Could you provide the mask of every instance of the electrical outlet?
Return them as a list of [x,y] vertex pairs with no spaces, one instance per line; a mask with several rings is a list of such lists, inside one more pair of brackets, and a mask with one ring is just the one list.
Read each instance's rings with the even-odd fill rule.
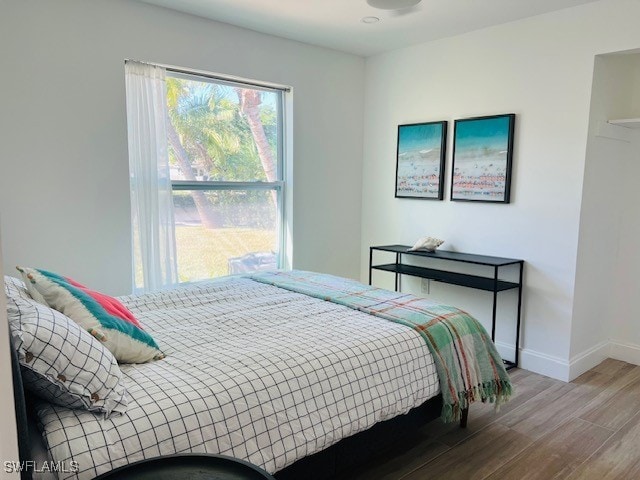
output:
[[422,280],[421,278],[421,293],[426,294],[430,294],[430,279],[423,278]]

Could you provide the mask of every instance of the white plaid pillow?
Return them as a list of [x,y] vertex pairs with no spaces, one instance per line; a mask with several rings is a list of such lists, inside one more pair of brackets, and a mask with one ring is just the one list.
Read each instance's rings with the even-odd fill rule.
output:
[[39,396],[53,403],[70,408],[83,408],[91,411],[104,412],[108,415],[113,411],[121,413],[126,412],[127,395],[122,379],[122,374],[113,355],[96,339],[63,314],[24,296],[20,286],[9,277],[5,277],[5,291],[7,295],[7,310],[10,329],[22,368],[25,387]]
[[20,297],[28,300],[32,298],[23,280],[13,277],[6,275],[4,276],[5,286],[5,290],[7,297],[15,298],[16,297]]

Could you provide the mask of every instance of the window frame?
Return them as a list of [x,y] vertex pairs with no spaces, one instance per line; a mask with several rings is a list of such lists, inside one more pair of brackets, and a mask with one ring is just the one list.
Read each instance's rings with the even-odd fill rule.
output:
[[277,254],[276,264],[279,269],[285,267],[286,245],[285,239],[286,227],[286,213],[285,208],[286,188],[285,133],[287,126],[286,110],[285,106],[286,94],[291,91],[289,87],[255,83],[251,81],[237,78],[185,70],[172,67],[166,67],[166,75],[169,77],[235,87],[249,88],[278,94],[276,115],[278,120],[276,158],[276,170],[277,180],[272,182],[266,181],[207,181],[170,180],[172,191],[245,191],[250,190],[275,191],[277,200],[276,216]]

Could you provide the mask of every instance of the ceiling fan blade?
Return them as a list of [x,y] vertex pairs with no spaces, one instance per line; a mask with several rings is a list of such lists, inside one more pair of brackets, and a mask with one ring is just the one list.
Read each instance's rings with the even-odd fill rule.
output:
[[410,7],[393,10],[390,11],[390,15],[396,17],[408,15],[414,13],[415,13],[421,10],[421,6],[420,5],[416,5]]
[[402,9],[414,6],[418,4],[423,0],[366,0],[369,5],[375,8],[386,10],[395,10]]

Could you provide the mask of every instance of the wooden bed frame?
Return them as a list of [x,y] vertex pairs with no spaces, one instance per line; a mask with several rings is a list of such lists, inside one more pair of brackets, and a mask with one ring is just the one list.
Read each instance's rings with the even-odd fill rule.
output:
[[[439,417],[442,406],[442,397],[438,394],[420,406],[413,409],[407,414],[376,424],[367,430],[343,439],[327,449],[299,460],[273,475],[278,480],[297,480],[301,478],[308,480],[323,480],[348,478],[349,473],[368,463],[402,439],[415,432],[421,426]],[[35,413],[24,390],[17,352],[12,343],[11,348],[12,374],[18,434],[19,457],[21,461],[34,460],[37,449],[33,446],[41,444],[40,451],[44,445],[44,441],[30,438],[37,435]],[[468,410],[463,410],[460,425],[462,429],[466,427]],[[32,471],[22,471],[21,480],[32,480]]]

